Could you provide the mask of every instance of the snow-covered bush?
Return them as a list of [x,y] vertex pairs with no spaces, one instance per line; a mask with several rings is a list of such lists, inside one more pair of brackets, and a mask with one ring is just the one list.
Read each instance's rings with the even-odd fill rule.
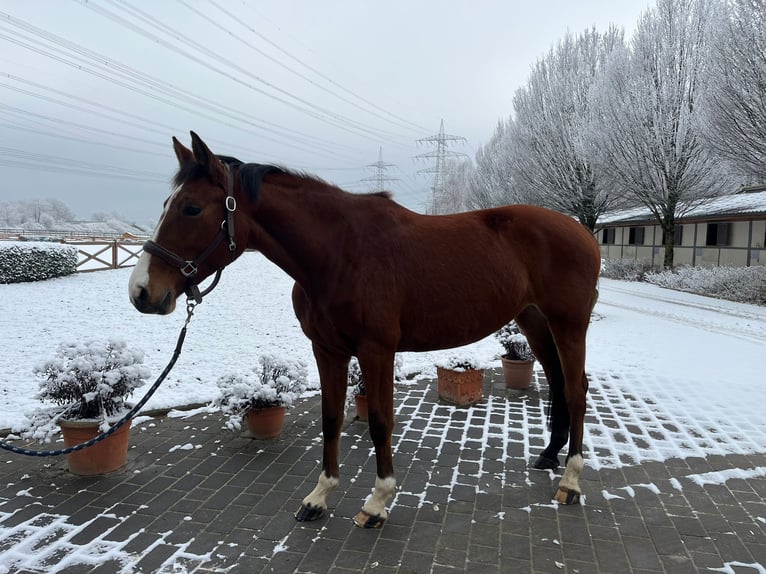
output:
[[761,266],[741,267],[695,267],[683,266],[675,269],[658,272],[650,272],[645,275],[645,281],[660,286],[740,302],[746,302],[758,304],[766,304],[766,267]]
[[631,281],[642,281],[645,275],[653,269],[651,261],[642,259],[602,259],[601,276],[612,279],[626,280]]
[[504,351],[503,357],[510,360],[516,360],[525,361],[534,360],[535,356],[529,345],[526,337],[521,331],[514,320],[504,326],[495,333],[495,337],[503,347]]
[[299,360],[287,360],[264,354],[252,372],[225,374],[217,382],[219,394],[212,404],[228,417],[227,427],[233,431],[241,428],[242,415],[249,410],[256,410],[276,406],[291,407],[295,401],[307,388],[307,379],[308,373],[306,364]]
[[360,366],[357,358],[353,357],[349,363],[347,379],[348,377],[348,385],[352,390],[353,394],[365,395],[366,391]]
[[10,283],[36,281],[73,274],[76,270],[78,254],[77,248],[73,246],[52,243],[32,242],[0,242],[0,283]]
[[25,432],[25,437],[48,442],[56,431],[56,422],[61,419],[96,419],[101,421],[102,429],[108,428],[107,418],[119,415],[127,410],[125,401],[150,375],[149,368],[143,365],[144,353],[137,349],[130,349],[123,340],[110,339],[105,342],[93,340],[82,342],[67,342],[59,345],[54,358],[35,367],[34,373],[42,379],[37,396],[41,401],[53,403],[56,407],[40,408],[27,415],[31,422],[29,430]]
[[474,357],[467,355],[451,355],[445,359],[437,361],[436,366],[441,368],[460,372],[470,370],[480,370],[488,368],[488,365]]

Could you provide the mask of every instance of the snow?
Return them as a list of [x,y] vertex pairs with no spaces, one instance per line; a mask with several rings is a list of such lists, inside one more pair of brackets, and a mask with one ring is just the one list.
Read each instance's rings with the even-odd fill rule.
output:
[[695,483],[701,486],[709,484],[725,484],[728,480],[735,479],[747,479],[766,476],[766,467],[755,467],[757,468],[745,469],[734,468],[722,471],[688,475],[687,477]]
[[[762,422],[762,375],[766,366],[766,309],[666,290],[656,286],[603,279],[589,334],[587,368],[591,382],[585,438],[586,465],[596,469],[695,456],[762,453],[766,445],[766,427]],[[24,413],[36,408],[34,366],[52,356],[61,340],[119,337],[146,351],[145,361],[156,377],[171,355],[184,318],[183,307],[170,317],[142,316],[127,302],[128,269],[82,274],[38,283],[0,285],[0,345],[4,355],[0,367],[0,428],[25,427]],[[210,402],[217,393],[216,381],[223,372],[249,371],[264,353],[308,362],[310,385],[317,386],[318,377],[307,338],[302,335],[290,303],[291,279],[260,255],[249,252],[225,271],[220,284],[194,312],[182,354],[171,374],[148,404],[146,409],[173,408]],[[403,453],[425,439],[437,444],[435,457],[447,446],[469,451],[481,441],[507,456],[512,449],[528,461],[534,458],[546,433],[543,400],[508,401],[493,395],[456,415],[455,408],[437,404],[426,408],[427,389],[403,380],[396,391],[408,399],[397,403],[397,438],[394,453]],[[63,542],[52,545],[39,557],[15,556],[30,567],[64,547],[68,564],[92,562],[106,558],[129,565],[123,545],[100,538],[82,547],[66,542],[80,530],[63,516],[42,512],[16,529],[0,533],[20,538],[13,551],[23,553],[54,528],[67,533]],[[399,489],[389,506],[437,507],[426,492],[445,487],[448,501],[462,488],[481,489],[489,477],[507,483],[483,457],[457,464],[448,486],[429,483],[417,493]],[[500,344],[491,336],[461,349],[399,356],[401,374],[433,378],[436,364],[456,355],[481,363],[499,365]],[[759,467],[727,470],[683,477],[686,484],[721,484],[731,479],[766,476],[766,469]],[[631,498],[643,489],[660,494],[657,484],[642,482],[599,493],[606,500]],[[187,560],[202,564],[212,557],[187,553],[188,544],[173,544],[168,566]],[[211,412],[207,405],[189,412],[171,411],[171,417]],[[363,470],[347,468],[344,480],[355,483]],[[199,447],[190,442],[172,447],[179,454]],[[530,513],[556,505],[540,503],[521,508]],[[351,448],[372,448],[360,433]],[[108,509],[100,517],[120,522],[125,519]],[[763,567],[732,562],[719,569],[725,572],[740,566]],[[274,546],[275,554],[287,549],[287,536]],[[19,489],[18,496],[35,498],[34,489]],[[669,486],[680,492],[685,484],[674,477]],[[524,421],[521,426],[507,427],[510,418]],[[135,425],[152,424],[150,418],[140,418]],[[412,417],[413,413],[429,413],[425,419]],[[11,515],[0,511],[0,524]],[[156,543],[168,544],[161,535]],[[137,400],[146,387],[137,390]]]
[[[717,216],[751,214],[759,214],[766,213],[766,190],[761,192],[739,193],[722,196],[708,200],[684,213],[681,220]],[[653,221],[654,217],[646,207],[636,207],[618,211],[607,214],[600,219],[600,224],[607,224],[612,223]]]
[[[129,516],[118,516],[108,510],[81,524],[71,523],[68,516],[43,512],[28,518],[16,526],[11,534],[14,538],[16,543],[4,550],[0,567],[0,573],[9,572],[4,564],[14,566],[22,564],[26,571],[45,572],[50,568],[50,564],[56,564],[55,571],[60,572],[77,565],[87,564],[94,567],[105,562],[113,561],[123,565],[118,574],[129,574],[134,572],[135,556],[125,549],[135,538],[144,533],[144,529],[139,529],[120,542],[111,540],[109,535]],[[211,555],[198,555],[187,552],[189,542],[178,544],[169,542],[165,537],[172,533],[168,532],[160,536],[144,551],[148,553],[157,546],[163,545],[170,549],[170,555],[163,563],[158,571],[166,571],[186,561],[204,563],[211,560]],[[107,518],[113,525],[98,535],[90,544],[83,545],[73,540],[85,529],[92,524]],[[0,523],[7,522],[18,510],[11,513],[0,511]],[[58,538],[56,544],[45,544],[54,533]]]
[[[766,308],[712,299],[649,285],[601,279],[600,294],[589,333],[587,367],[591,382],[589,414],[597,420],[586,429],[586,449],[591,453],[588,463],[598,468],[675,457],[761,452],[766,444],[766,430],[761,419],[762,374],[766,368]],[[144,350],[154,379],[170,358],[184,317],[183,305],[171,316],[140,315],[128,301],[127,286],[130,268],[86,273],[42,282],[0,285],[0,344],[4,359],[0,364],[0,428],[23,428],[28,422],[24,414],[38,406],[33,367],[52,356],[61,340],[119,337]],[[215,383],[223,372],[249,372],[263,353],[305,360],[309,366],[309,383],[315,390],[319,382],[309,343],[301,331],[291,305],[292,279],[258,253],[247,253],[225,271],[219,285],[195,311],[188,330],[184,349],[172,373],[146,405],[146,409],[166,409],[212,402],[217,392]],[[497,365],[501,347],[493,336],[463,348],[427,353],[401,353],[400,373],[433,378],[436,365],[456,355],[481,363]],[[137,390],[136,401],[146,387]]]

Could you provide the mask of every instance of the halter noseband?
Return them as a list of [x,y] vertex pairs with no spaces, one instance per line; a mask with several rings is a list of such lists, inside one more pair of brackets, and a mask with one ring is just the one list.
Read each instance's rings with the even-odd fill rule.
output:
[[178,268],[180,272],[187,280],[185,292],[188,298],[193,300],[197,303],[201,303],[202,297],[208,294],[217,285],[224,267],[217,268],[213,283],[201,293],[197,284],[194,279],[199,269],[199,265],[209,257],[220,245],[227,238],[229,242],[228,248],[233,262],[235,255],[236,244],[234,238],[234,214],[236,210],[236,200],[233,193],[233,177],[230,167],[224,163],[227,178],[225,203],[226,217],[222,222],[218,233],[208,247],[193,260],[186,260],[151,240],[147,240],[143,245],[143,250],[148,253],[159,257],[169,264]]

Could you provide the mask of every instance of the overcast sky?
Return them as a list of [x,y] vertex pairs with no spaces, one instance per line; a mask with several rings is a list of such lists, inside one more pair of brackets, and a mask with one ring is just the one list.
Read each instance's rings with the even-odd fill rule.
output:
[[630,37],[638,18],[651,4],[642,0],[539,0],[535,2],[474,0],[466,2],[395,0],[386,2],[282,0],[266,2],[251,0],[122,0],[56,1],[2,0],[0,8],[0,200],[58,197],[84,220],[96,212],[116,212],[141,223],[156,221],[177,164],[170,145],[173,134],[189,145],[189,130],[195,130],[216,153],[308,171],[353,192],[369,191],[374,183],[361,181],[375,175],[366,165],[377,161],[381,146],[384,161],[395,165],[386,172],[396,200],[421,212],[428,199],[430,176],[415,173],[434,164],[412,158],[435,149],[415,140],[437,134],[443,118],[446,133],[467,138],[449,148],[473,158],[478,148],[489,140],[499,119],[511,116],[513,92],[525,82],[532,65],[566,33],[617,25]]

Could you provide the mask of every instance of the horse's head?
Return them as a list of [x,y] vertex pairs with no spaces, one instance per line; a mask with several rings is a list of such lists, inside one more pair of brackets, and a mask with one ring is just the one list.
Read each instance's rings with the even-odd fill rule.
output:
[[192,150],[187,149],[174,137],[173,144],[180,167],[174,181],[175,189],[164,205],[164,210],[151,240],[147,242],[129,281],[129,294],[132,304],[143,313],[168,314],[174,310],[176,299],[183,293],[196,298],[200,297],[197,285],[207,277],[223,268],[246,248],[246,226],[235,226],[236,202],[234,195],[234,180],[231,167],[216,157],[195,133],[191,132]]

